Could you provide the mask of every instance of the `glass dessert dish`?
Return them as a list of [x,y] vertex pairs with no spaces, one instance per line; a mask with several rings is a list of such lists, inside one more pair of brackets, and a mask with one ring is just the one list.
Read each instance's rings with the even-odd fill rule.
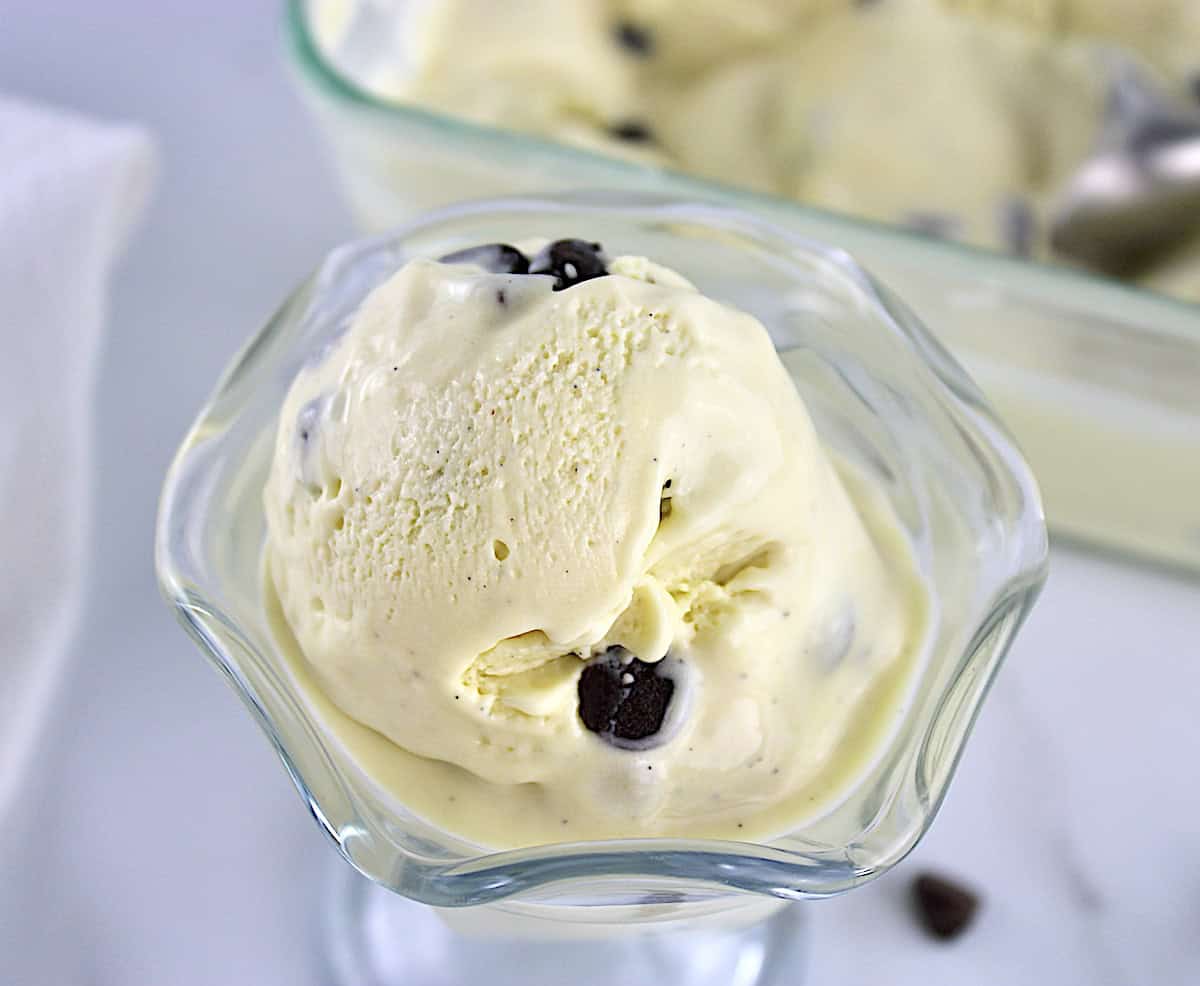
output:
[[[903,305],[840,251],[827,249],[732,210],[669,200],[599,194],[470,203],[430,214],[391,234],[335,250],[233,362],[185,440],[167,476],[158,520],[156,561],[163,592],[185,628],[234,688],[266,733],[312,813],[364,880],[343,865],[329,913],[334,970],[344,981],[461,983],[486,973],[490,982],[559,981],[569,960],[572,982],[766,983],[784,965],[792,977],[802,944],[794,901],[845,892],[889,870],[917,843],[935,815],[989,683],[1044,579],[1048,542],[1031,470],[970,379]],[[412,257],[436,257],[474,244],[573,236],[593,237],[614,252],[662,258],[711,297],[750,312],[763,323],[806,402],[823,443],[887,498],[911,544],[934,603],[927,653],[890,739],[844,797],[824,814],[768,842],[668,839],[562,843],[494,852],[439,829],[384,795],[322,723],[322,713],[297,686],[272,634],[261,566],[265,529],[261,498],[281,403],[296,372],[342,331],[367,293]]]
[[[535,195],[593,188],[616,188],[728,205],[755,214],[808,239],[841,245],[896,291],[966,367],[1014,432],[1035,470],[1054,535],[1197,572],[1200,564],[1200,308],[1112,280],[935,239],[666,169],[486,126],[383,98],[364,82],[372,66],[403,58],[395,21],[412,5],[400,0],[288,0],[287,15],[289,50],[301,91],[329,145],[351,207],[364,230],[389,229],[435,207],[482,196]],[[378,20],[378,30],[364,31],[358,43],[334,47],[325,41],[331,20]]]

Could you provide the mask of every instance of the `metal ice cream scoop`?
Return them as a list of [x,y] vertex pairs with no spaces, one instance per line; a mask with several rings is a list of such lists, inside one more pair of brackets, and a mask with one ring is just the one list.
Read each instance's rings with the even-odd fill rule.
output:
[[1083,163],[1059,197],[1051,215],[1050,243],[1058,252],[1092,268],[1114,275],[1129,275],[1188,236],[1200,233],[1200,113],[1172,98],[1147,79],[1144,73],[1128,62],[1114,64],[1106,122],[1098,151]]

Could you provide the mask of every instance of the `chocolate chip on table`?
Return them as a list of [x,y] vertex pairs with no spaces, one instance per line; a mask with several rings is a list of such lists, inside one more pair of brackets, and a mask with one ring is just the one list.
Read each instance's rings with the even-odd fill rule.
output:
[[619,45],[629,52],[639,57],[648,57],[653,55],[655,46],[653,35],[647,29],[629,21],[620,21],[614,29],[614,36]]
[[555,291],[562,290],[580,282],[609,274],[602,253],[601,244],[579,239],[562,239],[550,243],[530,261],[528,271],[532,274],[550,274],[556,278]]
[[662,674],[664,662],[646,663],[635,657],[624,647],[615,644],[589,663],[582,672],[577,687],[579,717],[586,728],[618,746],[633,745],[656,735],[661,729],[675,689],[675,682]]
[[654,141],[653,133],[645,122],[634,120],[619,122],[611,128],[610,133],[616,138],[633,143],[649,143]]
[[441,263],[456,264],[473,264],[495,274],[524,274],[529,272],[529,259],[520,251],[509,244],[497,243],[467,248],[451,253],[439,258]]
[[918,875],[913,881],[912,892],[917,915],[922,925],[929,934],[944,941],[958,937],[972,923],[979,906],[979,898],[975,893],[961,884],[942,875],[926,872]]

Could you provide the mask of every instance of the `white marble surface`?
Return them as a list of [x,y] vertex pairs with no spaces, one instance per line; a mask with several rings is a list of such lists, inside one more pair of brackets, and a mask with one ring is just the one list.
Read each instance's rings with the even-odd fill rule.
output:
[[[352,233],[314,135],[286,83],[276,22],[279,4],[235,0],[34,4],[0,0],[0,90],[150,124],[163,140],[166,170],[160,196],[116,286],[95,425],[100,461],[87,624],[40,777],[18,818],[0,837],[0,982],[27,984],[317,984],[325,981],[316,941],[316,895],[333,856],[247,715],[180,632],[157,597],[151,569],[152,522],[160,477],[183,430],[229,354],[327,247]],[[1200,982],[1200,714],[1200,584],[1057,550],[1051,582],[986,707],[941,816],[911,862],[877,884],[841,899],[810,905],[815,927],[810,982],[825,984],[926,983],[1184,984]],[[930,943],[915,930],[904,905],[910,875],[920,864],[936,864],[979,885],[987,898],[975,929],[950,946]]]

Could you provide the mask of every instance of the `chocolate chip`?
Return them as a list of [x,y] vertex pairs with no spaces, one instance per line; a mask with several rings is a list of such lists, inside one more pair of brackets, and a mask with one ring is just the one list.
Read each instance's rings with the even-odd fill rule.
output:
[[583,670],[577,688],[579,717],[586,728],[619,746],[636,744],[657,734],[661,729],[675,689],[674,679],[663,675],[663,662],[651,664],[634,657],[626,648],[615,645],[590,662]]
[[524,274],[529,272],[529,259],[521,252],[509,244],[498,243],[477,246],[457,251],[439,258],[441,263],[456,264],[473,264],[495,274]]
[[601,244],[577,239],[562,239],[550,243],[530,261],[528,271],[532,274],[550,274],[557,278],[553,290],[562,290],[580,282],[609,274],[603,257]]
[[918,917],[926,931],[936,938],[947,940],[957,937],[970,925],[978,909],[979,897],[966,887],[943,876],[927,872],[918,875],[912,884],[913,897]]
[[653,36],[647,29],[629,21],[622,21],[617,24],[614,30],[614,36],[618,44],[631,53],[639,57],[650,57],[654,52],[655,45]]
[[652,132],[646,123],[635,120],[620,122],[613,126],[610,131],[614,137],[633,143],[652,143],[654,139]]
[[670,489],[672,485],[672,480],[668,479],[663,485],[660,493],[659,514],[660,523],[670,516],[672,512],[671,494]]

